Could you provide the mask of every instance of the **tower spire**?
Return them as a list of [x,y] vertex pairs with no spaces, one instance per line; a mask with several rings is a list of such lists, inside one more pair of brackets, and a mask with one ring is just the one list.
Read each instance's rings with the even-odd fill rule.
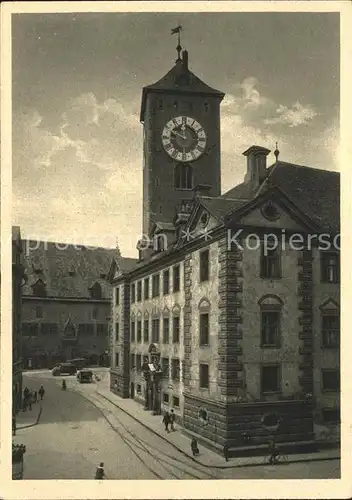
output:
[[172,35],[177,33],[178,35],[178,44],[176,48],[178,55],[176,62],[176,63],[181,61],[181,59],[180,55],[182,50],[180,34],[182,30],[182,26],[180,25],[173,29],[171,29],[171,33]]

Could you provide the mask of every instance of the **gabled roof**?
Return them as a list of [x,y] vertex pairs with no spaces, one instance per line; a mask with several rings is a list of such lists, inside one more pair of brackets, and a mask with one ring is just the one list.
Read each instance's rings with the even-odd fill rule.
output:
[[254,191],[250,183],[241,183],[222,195],[221,198],[245,198],[252,199],[259,194],[268,189],[274,186],[278,187],[286,196],[311,218],[325,230],[339,231],[340,223],[340,174],[337,172],[330,171],[279,161],[267,169],[267,177],[259,188]]
[[116,249],[98,248],[80,245],[72,245],[40,241],[22,240],[24,252],[24,261],[25,271],[28,277],[28,281],[23,287],[23,296],[33,296],[32,285],[41,280],[46,284],[46,297],[91,299],[90,288],[96,283],[100,283],[102,290],[102,299],[109,299],[111,295],[110,285],[103,276],[107,276],[111,262],[117,251]]
[[113,257],[112,262],[111,260],[109,271],[107,275],[107,279],[110,283],[114,278],[117,270],[119,274],[123,274],[128,273],[134,269],[137,265],[139,261],[137,259],[131,258],[123,258]]
[[269,174],[263,186],[264,190],[270,186],[277,186],[303,211],[320,225],[323,229],[330,230],[338,230],[340,226],[340,174],[336,172],[318,169],[280,161],[268,168]]
[[266,200],[271,200],[276,204],[283,207],[298,223],[313,231],[318,232],[320,228],[315,221],[310,218],[299,206],[290,199],[287,196],[279,187],[273,186],[261,193],[250,201],[243,204],[235,208],[228,213],[225,220],[226,225],[235,222],[262,205]]

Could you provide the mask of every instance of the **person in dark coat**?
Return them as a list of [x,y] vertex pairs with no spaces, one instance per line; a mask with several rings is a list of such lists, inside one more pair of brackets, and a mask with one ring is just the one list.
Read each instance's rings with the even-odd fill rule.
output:
[[14,437],[16,434],[17,425],[16,422],[16,418],[14,415],[12,418],[12,433]]
[[226,442],[223,448],[223,454],[226,461],[227,462],[228,462],[229,456],[229,448],[227,444]]
[[191,443],[191,448],[193,455],[194,456],[195,456],[199,455],[199,451],[198,444],[196,438],[193,437]]
[[38,392],[36,391],[34,391],[34,396],[33,400],[34,398],[34,403],[37,403],[38,401]]
[[102,461],[97,468],[96,471],[95,475],[95,479],[101,480],[105,478],[106,477],[105,475],[104,468],[104,464]]
[[45,393],[45,391],[42,384],[41,386],[38,392],[39,392],[39,393],[40,398],[42,401]]
[[165,426],[165,430],[168,432],[169,432],[168,425],[169,427],[170,420],[170,416],[168,411],[166,411],[164,415],[163,419],[162,423],[163,422]]
[[175,414],[173,409],[171,409],[170,416],[169,414],[170,420],[171,430],[173,431],[175,430],[174,426],[175,420]]

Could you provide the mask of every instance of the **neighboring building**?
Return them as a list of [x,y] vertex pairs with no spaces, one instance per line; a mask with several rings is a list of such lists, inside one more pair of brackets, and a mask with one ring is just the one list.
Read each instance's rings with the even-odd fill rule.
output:
[[21,325],[22,293],[22,288],[25,281],[25,277],[23,263],[23,258],[20,228],[17,226],[13,226],[12,229],[12,336],[13,368],[13,413],[15,414],[21,409],[22,391],[22,348]]
[[[108,276],[113,286],[113,321],[111,360],[111,390],[122,396],[135,398],[157,414],[166,409],[174,408],[176,415],[186,428],[219,445],[242,446],[246,432],[256,443],[267,442],[268,436],[261,419],[266,415],[280,418],[279,437],[282,441],[306,442],[313,438],[313,416],[339,420],[339,292],[339,174],[280,161],[275,150],[276,162],[267,168],[266,157],[271,151],[254,145],[243,153],[247,158],[247,172],[244,181],[220,197],[220,104],[224,94],[205,85],[188,69],[188,54],[184,52],[170,72],[157,83],[143,89],[141,120],[144,127],[144,178],[143,228],[148,237],[139,242],[140,258],[138,264],[127,273],[114,262]],[[338,244],[328,247],[325,243],[327,236]],[[273,235],[275,235],[281,244],[272,249]]]
[[119,257],[117,249],[96,248],[85,246],[39,241],[23,240],[24,260],[28,280],[23,289],[23,314],[22,327],[23,353],[26,368],[35,368],[52,367],[55,363],[73,358],[86,357],[91,364],[107,365],[109,361],[109,326],[111,311],[111,288],[106,278],[113,258]]

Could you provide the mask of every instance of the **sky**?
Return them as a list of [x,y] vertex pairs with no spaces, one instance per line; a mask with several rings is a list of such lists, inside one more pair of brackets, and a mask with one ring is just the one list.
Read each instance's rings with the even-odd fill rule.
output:
[[[175,64],[177,37],[170,34],[175,25],[183,25],[182,46],[189,51],[189,68],[207,84],[226,93],[221,108],[222,193],[243,180],[246,167],[243,151],[254,144],[273,150],[277,141],[281,160],[323,169],[338,171],[339,135],[339,15],[332,13],[110,13],[16,14],[12,16],[13,188],[13,223],[21,227],[22,238],[112,247],[118,243],[123,256],[137,257],[136,244],[141,235],[142,216],[142,127],[139,118],[142,88],[160,79]],[[274,163],[272,152],[267,162]]]

